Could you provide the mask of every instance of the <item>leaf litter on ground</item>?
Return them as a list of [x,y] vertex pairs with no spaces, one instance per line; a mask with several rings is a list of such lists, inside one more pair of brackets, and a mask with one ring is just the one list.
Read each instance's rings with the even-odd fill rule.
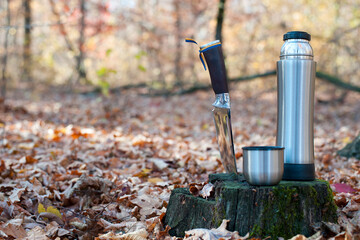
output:
[[[88,97],[80,95],[61,94],[43,95],[36,101],[27,100],[25,95],[12,95],[6,100],[7,110],[2,121],[6,123],[0,158],[0,238],[73,239],[124,239],[171,238],[168,234],[169,228],[161,224],[172,189],[179,187],[189,187],[192,193],[206,199],[213,195],[213,186],[208,183],[208,174],[223,172],[217,145],[211,111],[212,93],[206,92],[168,98],[157,97],[151,98],[137,96],[131,91],[123,91],[120,96],[98,97]],[[318,235],[308,239],[334,238],[333,239],[359,238],[360,200],[360,161],[353,158],[347,159],[337,156],[336,152],[359,134],[357,108],[360,97],[354,93],[349,93],[344,106],[331,106],[317,103],[315,107],[315,156],[317,177],[329,181],[334,191],[339,218],[337,223],[319,223],[314,229]],[[241,172],[241,147],[249,145],[273,145],[275,140],[276,104],[275,92],[264,93],[254,98],[235,91],[232,95],[233,132],[238,166]],[[216,230],[189,230],[188,237],[201,235],[214,237],[228,234],[236,239],[241,237],[227,231],[223,225]],[[24,106],[24,111],[15,111],[19,106]],[[300,235],[292,239],[306,239]]]

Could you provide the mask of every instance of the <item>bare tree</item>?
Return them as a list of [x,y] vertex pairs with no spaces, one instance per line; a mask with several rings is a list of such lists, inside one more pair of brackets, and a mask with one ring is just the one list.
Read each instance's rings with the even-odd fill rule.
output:
[[61,20],[60,12],[56,8],[54,0],[49,0],[51,10],[56,19],[59,30],[62,36],[69,51],[76,53],[77,51],[77,55],[75,57],[75,64],[76,78],[73,73],[69,80],[70,85],[73,83],[77,83],[84,79],[88,83],[86,71],[84,65],[84,61],[85,55],[84,50],[85,36],[86,22],[85,24],[86,16],[86,12],[87,14],[85,3],[86,5],[86,0],[80,0],[79,4],[81,16],[79,23],[79,38],[77,44],[73,43],[70,38],[67,30],[64,23]]
[[[219,0],[218,8],[217,23],[216,28],[216,32],[215,39],[220,40],[221,43],[223,43],[222,38],[222,31],[224,16],[225,8],[225,4],[226,0]],[[225,52],[224,54],[224,58],[226,58]],[[226,74],[227,76],[227,72],[226,70]]]
[[217,22],[216,29],[216,33],[215,38],[221,41],[222,43],[222,29],[224,17],[225,5],[226,0],[219,0],[218,9]]
[[180,7],[181,1],[179,0],[174,0],[173,5],[174,3],[175,13],[175,39],[176,43],[175,50],[175,71],[176,85],[182,87],[183,83],[182,82],[183,75],[182,74],[181,57],[182,59],[182,46],[183,40],[181,24],[181,16]]
[[56,18],[57,24],[59,28],[60,33],[63,37],[65,41],[67,47],[69,51],[74,52],[74,48],[72,44],[67,31],[63,22],[61,21],[61,17],[59,11],[57,11],[54,0],[49,0],[50,5],[52,12]]
[[24,32],[23,53],[23,78],[27,81],[31,82],[32,80],[31,72],[32,66],[32,54],[31,50],[32,38],[31,33],[32,15],[31,4],[32,0],[23,0],[24,14]]
[[86,73],[84,65],[84,52],[85,34],[85,30],[86,26],[85,19],[87,11],[86,12],[85,0],[80,0],[80,9],[81,13],[80,24],[79,34],[80,34],[78,42],[79,53],[76,58],[76,68],[78,73],[78,77],[76,82],[81,82],[79,81],[83,80],[87,81],[86,77]]
[[2,101],[6,100],[5,99],[6,94],[6,90],[7,80],[6,71],[8,56],[8,44],[9,28],[11,21],[10,2],[10,0],[7,0],[6,3],[7,14],[6,15],[6,23],[7,27],[5,31],[4,47],[4,51],[2,61],[2,80],[1,93]]
[[[10,0],[6,0],[6,26],[4,44],[4,51],[2,61],[2,84],[1,88],[0,107],[1,107],[0,111],[4,113],[5,113],[5,105],[6,95],[7,77],[6,72],[8,56],[8,45],[9,27],[11,23],[10,1]],[[6,136],[5,127],[5,119],[0,119],[0,124],[3,124],[1,136],[2,135],[3,144],[5,144],[4,140]],[[1,149],[5,149],[4,147]]]

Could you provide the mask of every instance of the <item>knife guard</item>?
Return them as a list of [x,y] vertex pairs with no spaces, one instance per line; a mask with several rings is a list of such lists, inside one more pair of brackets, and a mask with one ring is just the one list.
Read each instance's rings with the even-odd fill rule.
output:
[[204,49],[200,51],[202,52],[206,61],[210,75],[213,90],[214,90],[215,94],[227,93],[230,91],[228,90],[227,77],[226,70],[224,60],[222,49],[220,44],[218,45],[213,47],[207,48],[209,49],[204,48]]

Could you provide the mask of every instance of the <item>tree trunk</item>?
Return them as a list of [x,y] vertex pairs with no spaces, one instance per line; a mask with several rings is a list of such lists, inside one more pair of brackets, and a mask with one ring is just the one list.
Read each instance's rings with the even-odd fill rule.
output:
[[222,29],[224,17],[225,5],[226,0],[219,0],[218,8],[217,23],[216,28],[216,32],[215,39],[220,40],[222,43]]
[[179,0],[174,0],[175,15],[176,19],[175,24],[175,34],[176,38],[175,55],[175,70],[176,86],[178,86],[182,87],[182,71],[181,66],[182,50],[182,46],[183,38],[182,40],[181,18],[180,7],[181,1]]
[[[225,4],[226,0],[219,0],[218,8],[217,23],[216,28],[216,32],[215,39],[218,40],[223,44],[222,34],[223,20],[224,20]],[[225,64],[226,66],[226,60],[225,62],[226,56],[226,55],[224,51],[223,52]],[[227,69],[225,69],[225,73],[228,78]]]
[[81,13],[80,24],[79,34],[80,34],[78,42],[79,53],[77,57],[76,58],[76,69],[78,74],[77,83],[83,80],[87,81],[86,77],[86,73],[84,65],[84,59],[85,55],[84,52],[85,34],[85,30],[86,26],[85,22],[86,14],[85,0],[80,0],[80,9]]
[[339,150],[338,153],[339,155],[347,158],[351,158],[353,157],[360,160],[360,135],[359,135],[350,143],[346,145],[343,149]]
[[4,51],[2,59],[2,79],[1,94],[2,102],[4,103],[6,95],[6,90],[7,80],[6,71],[8,56],[8,43],[9,27],[11,23],[10,1],[11,0],[7,0],[6,3],[7,14],[6,17],[6,23],[7,27],[5,31],[4,47]]
[[31,48],[32,40],[31,33],[32,15],[31,4],[32,0],[24,0],[23,4],[24,8],[24,33],[23,54],[23,77],[26,81],[31,82],[32,82],[32,77],[31,73],[32,67],[32,55]]

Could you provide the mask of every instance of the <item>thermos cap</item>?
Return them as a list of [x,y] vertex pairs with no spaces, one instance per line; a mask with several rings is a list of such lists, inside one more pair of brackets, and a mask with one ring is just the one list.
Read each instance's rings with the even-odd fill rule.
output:
[[283,35],[283,41],[285,41],[291,39],[304,39],[310,41],[311,39],[311,35],[306,32],[300,31],[290,31]]

